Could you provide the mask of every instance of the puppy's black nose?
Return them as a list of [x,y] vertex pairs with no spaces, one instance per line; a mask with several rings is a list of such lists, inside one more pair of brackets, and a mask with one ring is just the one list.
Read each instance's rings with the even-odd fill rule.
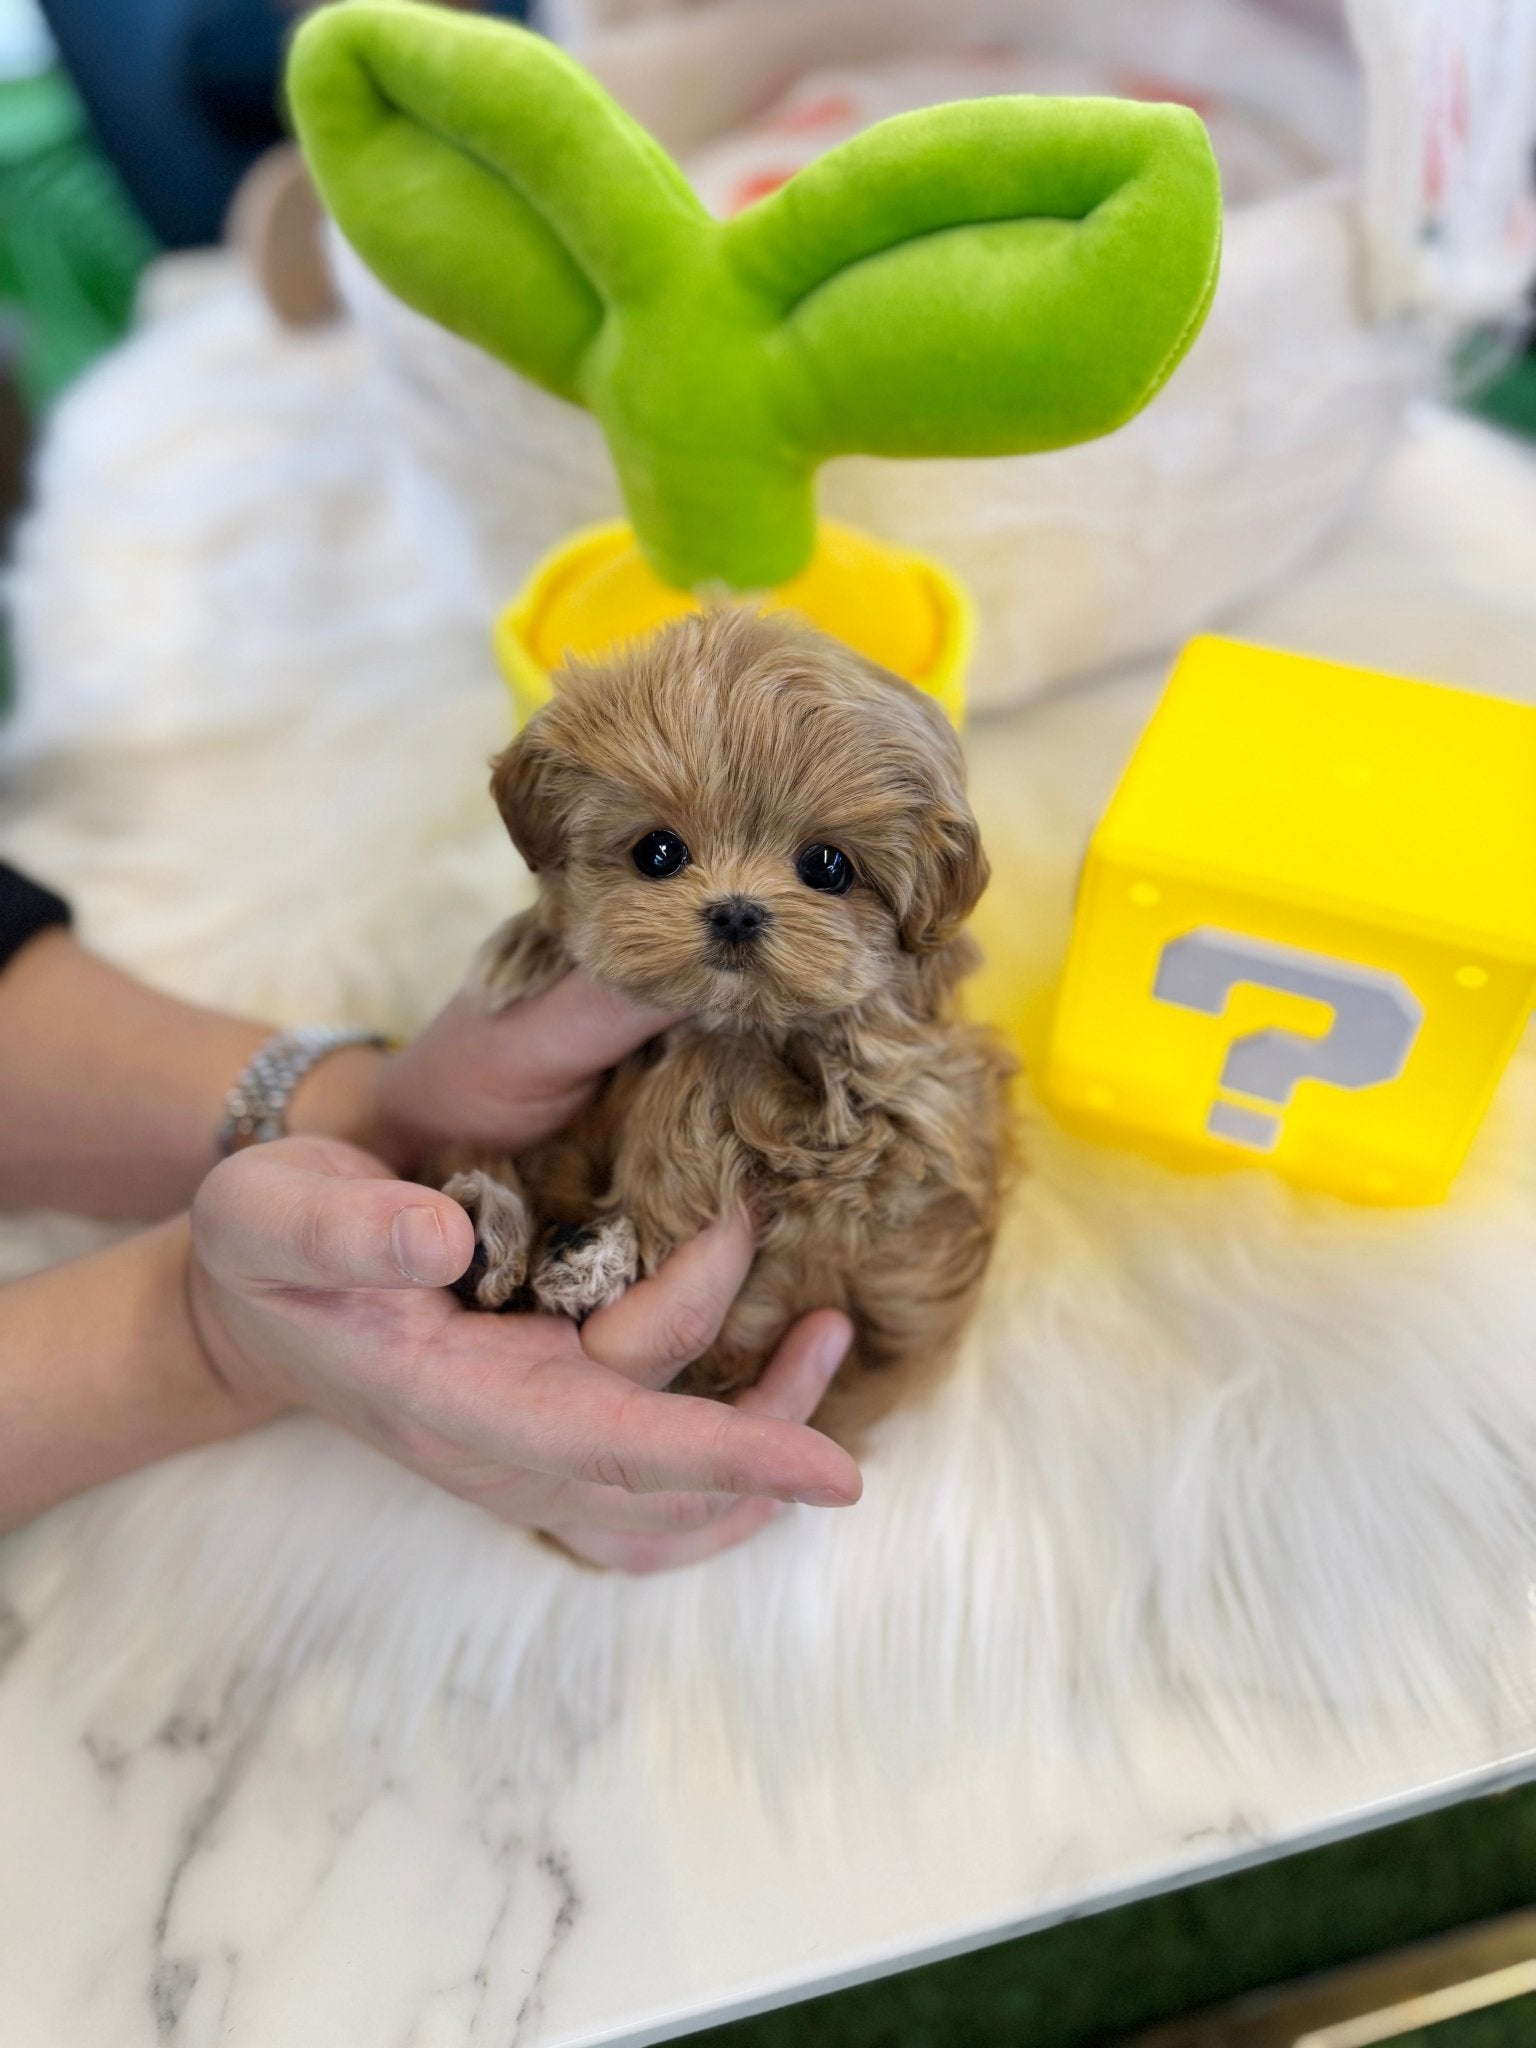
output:
[[749,897],[735,895],[708,905],[702,913],[712,936],[718,943],[733,948],[744,948],[755,942],[770,921],[770,914],[763,904]]

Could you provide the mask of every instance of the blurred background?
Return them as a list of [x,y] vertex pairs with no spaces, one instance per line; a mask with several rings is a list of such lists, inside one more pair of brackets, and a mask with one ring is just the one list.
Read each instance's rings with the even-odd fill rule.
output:
[[[1229,232],[1223,292],[1205,337],[1158,407],[1109,443],[1023,464],[833,465],[831,509],[963,564],[987,620],[975,695],[982,711],[1176,639],[1313,552],[1426,396],[1536,439],[1530,90],[1510,53],[1532,48],[1531,10],[1452,0],[1021,0],[558,0],[531,9],[531,25],[570,43],[685,162],[708,203],[725,213],[752,202],[820,150],[897,108],[988,90],[1111,91],[1194,103],[1211,124],[1228,194]],[[137,333],[138,381],[122,380],[112,421],[205,379],[209,418],[227,427],[232,405],[296,407],[294,379],[313,377],[315,419],[352,432],[330,395],[356,368],[303,350],[338,327],[365,333],[394,382],[381,398],[412,467],[404,499],[463,570],[490,563],[464,604],[474,630],[550,538],[615,509],[606,463],[585,423],[511,390],[337,259],[286,131],[279,82],[289,0],[0,0],[0,515],[8,529],[27,500],[50,416],[95,365]],[[725,2042],[1012,2043],[1079,2048],[1235,1993],[1536,1904],[1536,1792],[1524,1791],[823,2003],[724,2031]],[[358,613],[401,582],[395,555],[365,558],[366,527],[325,502],[314,522],[353,551]],[[184,423],[115,472],[130,493],[154,471],[174,497]],[[233,570],[199,534],[192,508],[188,578],[232,591]],[[304,572],[298,542],[289,584],[262,554],[251,607],[269,615]],[[1479,2024],[1478,2041],[1536,2042],[1530,2004]],[[191,309],[223,302],[230,321],[176,329]],[[346,607],[341,571],[324,593],[327,628]],[[548,485],[505,503],[509,473]],[[85,488],[61,469],[54,496]]]
[[[279,83],[284,40],[302,6],[283,0],[20,0],[0,0],[0,305],[3,309],[7,505],[15,507],[28,428],[69,383],[130,327],[140,276],[157,255],[218,245],[240,180],[286,136]],[[501,0],[483,10],[523,19],[525,0]]]
[[[1223,285],[1206,334],[1158,407],[1104,444],[1010,463],[832,464],[825,482],[829,513],[962,566],[983,618],[971,701],[986,710],[1178,640],[1306,559],[1393,443],[1411,402],[1432,390],[1529,434],[1536,422],[1527,290],[1536,236],[1528,154],[1510,143],[1529,113],[1529,7],[1388,0],[954,0],[494,0],[487,6],[565,40],[683,161],[709,205],[727,214],[763,195],[823,148],[898,109],[988,91],[1107,92],[1188,101],[1207,118],[1221,163],[1229,213]],[[414,387],[475,402],[476,430],[450,451],[443,423],[400,418],[424,476],[475,513],[487,603],[503,602],[534,558],[569,528],[618,511],[603,452],[579,426],[546,419],[542,395],[496,388],[459,348],[421,330],[327,249],[317,205],[286,134],[279,79],[284,41],[304,0],[0,0],[0,518],[8,527],[25,496],[35,432],[64,391],[131,329],[251,278],[288,336],[349,318]],[[515,522],[485,480],[486,449],[548,483],[549,519]],[[200,372],[190,331],[182,350],[189,378]]]

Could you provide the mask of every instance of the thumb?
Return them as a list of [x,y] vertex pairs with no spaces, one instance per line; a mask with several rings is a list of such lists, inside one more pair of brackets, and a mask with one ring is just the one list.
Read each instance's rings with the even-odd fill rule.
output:
[[204,1264],[218,1277],[263,1287],[367,1289],[446,1286],[466,1270],[474,1253],[474,1230],[466,1211],[440,1191],[390,1178],[381,1165],[349,1147],[308,1140],[291,1140],[250,1148],[220,1163],[203,1182],[192,1208],[193,1241]]

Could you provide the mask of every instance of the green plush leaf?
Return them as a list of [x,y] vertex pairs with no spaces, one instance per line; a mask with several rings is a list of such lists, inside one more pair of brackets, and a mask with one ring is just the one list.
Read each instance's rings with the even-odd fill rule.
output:
[[817,458],[853,451],[890,456],[987,456],[1057,447],[1106,433],[1139,411],[1165,382],[1202,321],[1216,283],[1220,217],[1219,178],[1203,124],[1184,107],[1111,101],[1002,98],[927,109],[880,124],[815,162],[728,229],[735,260],[786,309],[772,346],[787,430]]
[[675,163],[616,107],[583,69],[550,42],[507,24],[394,0],[349,0],[311,15],[294,39],[287,79],[294,120],[322,196],[357,252],[401,298],[560,396],[580,398],[583,362],[611,302],[646,287],[685,253],[707,219]]
[[1186,109],[1108,101],[990,100],[928,109],[881,124],[812,164],[736,222],[712,222],[669,157],[562,51],[504,23],[397,0],[345,0],[314,15],[296,37],[289,82],[297,124],[323,195],[357,251],[402,298],[550,390],[588,406],[603,425],[638,538],[657,572],[677,585],[756,588],[788,580],[807,561],[815,535],[815,465],[837,452],[914,456],[993,455],[1054,447],[1112,430],[1152,397],[1197,332],[1215,284],[1220,218],[1219,182],[1203,126]]

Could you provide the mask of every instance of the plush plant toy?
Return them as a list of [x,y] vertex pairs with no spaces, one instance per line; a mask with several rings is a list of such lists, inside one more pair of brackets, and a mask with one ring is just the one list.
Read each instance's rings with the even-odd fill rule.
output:
[[890,119],[836,148],[730,222],[710,217],[671,158],[557,46],[505,23],[399,0],[348,0],[312,15],[295,39],[288,79],[294,118],[321,192],[348,240],[396,295],[557,396],[590,409],[605,430],[641,551],[668,585],[758,590],[796,577],[816,545],[815,471],[830,456],[992,456],[1055,448],[1111,432],[1151,400],[1187,350],[1211,301],[1219,262],[1220,196],[1216,166],[1200,119],[1179,105],[1005,97],[939,106]]

